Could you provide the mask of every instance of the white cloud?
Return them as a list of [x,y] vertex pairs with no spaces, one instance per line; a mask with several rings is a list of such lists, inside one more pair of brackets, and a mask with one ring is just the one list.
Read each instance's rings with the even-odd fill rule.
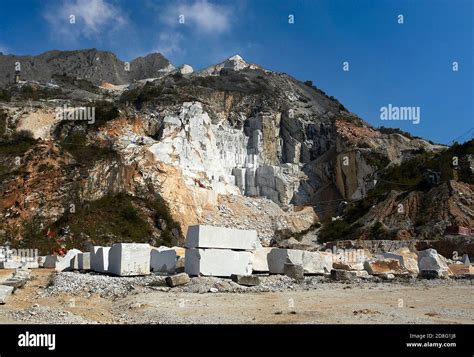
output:
[[[89,38],[102,36],[121,27],[127,23],[127,21],[119,8],[109,3],[105,0],[64,0],[59,6],[49,7],[44,14],[44,16],[50,25],[54,35],[63,36],[72,40],[82,36]],[[75,23],[71,23],[72,16],[74,16]]]
[[[173,27],[185,25],[191,27],[197,31],[206,34],[218,35],[228,31],[231,26],[231,8],[224,6],[210,3],[206,0],[197,0],[191,3],[181,3],[177,5],[171,6],[166,9],[161,17],[162,21],[166,24]],[[184,16],[184,23],[179,23],[180,16]]]
[[0,52],[4,54],[4,55],[9,53],[9,52],[6,46],[3,46],[1,43],[0,46]]
[[180,33],[176,32],[166,31],[168,32],[161,32],[159,36],[158,44],[153,52],[159,52],[165,56],[169,56],[177,54],[183,52],[183,50],[180,45],[183,37]]

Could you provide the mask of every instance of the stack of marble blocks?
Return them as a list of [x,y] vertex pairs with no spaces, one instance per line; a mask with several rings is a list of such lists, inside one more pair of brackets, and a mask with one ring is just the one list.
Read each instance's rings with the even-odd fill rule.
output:
[[186,251],[185,256],[185,272],[190,275],[195,276],[201,275],[206,276],[229,277],[233,274],[240,275],[252,275],[252,263],[253,253],[259,246],[259,242],[256,230],[244,230],[234,229],[204,225],[193,225],[188,228],[185,244]]

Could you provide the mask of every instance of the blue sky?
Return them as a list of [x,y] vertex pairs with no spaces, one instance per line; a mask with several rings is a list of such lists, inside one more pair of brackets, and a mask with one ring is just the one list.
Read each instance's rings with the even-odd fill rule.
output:
[[[236,53],[240,54],[249,62],[257,63],[269,69],[287,73],[301,80],[312,80],[316,86],[339,99],[347,108],[375,126],[397,127],[440,143],[448,143],[474,127],[474,78],[473,74],[474,32],[473,18],[474,1],[468,0],[237,0],[230,1],[188,0],[0,0],[0,51],[15,54],[38,54],[51,49],[65,49],[95,48],[113,51],[124,61],[155,51],[161,52],[176,65],[187,63],[198,69],[219,62]],[[389,104],[396,106],[420,106],[421,118],[419,125],[408,121],[380,121],[380,108]],[[349,62],[349,72],[342,71],[344,61]],[[451,64],[458,61],[459,71],[453,71]],[[76,24],[70,24],[70,14],[75,14]],[[472,131],[459,140],[463,141],[472,137]],[[397,23],[400,13],[404,18],[404,24]],[[290,24],[287,17],[294,14],[294,23]],[[180,15],[184,15],[184,23],[179,23]]]

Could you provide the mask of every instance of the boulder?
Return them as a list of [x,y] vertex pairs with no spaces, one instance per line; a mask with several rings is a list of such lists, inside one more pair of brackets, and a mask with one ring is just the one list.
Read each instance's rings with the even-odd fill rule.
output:
[[157,248],[152,248],[150,254],[150,268],[152,272],[156,272],[167,273],[171,274],[175,272],[176,268],[177,257],[176,252],[174,249],[166,247],[161,247]]
[[231,277],[232,281],[240,285],[247,286],[256,286],[260,284],[260,280],[258,276],[250,275],[242,275],[232,274]]
[[394,252],[395,253],[389,252],[383,254],[384,258],[389,259],[395,259],[399,261],[401,267],[408,271],[409,273],[417,275],[419,274],[418,262],[418,258],[416,253],[410,252],[408,248],[401,248]]
[[468,254],[464,254],[461,259],[461,261],[463,264],[470,265],[470,260]]
[[364,278],[366,279],[370,277],[370,276],[367,271],[363,270],[356,270],[336,269],[332,269],[331,272],[331,279],[338,281],[350,281],[354,280],[358,278]]
[[474,273],[474,267],[470,265],[464,264],[449,264],[448,267],[450,271],[453,275],[458,276],[473,275]]
[[115,243],[110,249],[108,263],[109,261],[108,272],[118,276],[137,276],[150,274],[150,252],[151,248],[149,244],[135,243]]
[[364,264],[363,262],[359,263],[347,263],[337,262],[333,262],[333,269],[343,270],[352,271],[365,271],[364,268]]
[[267,247],[261,247],[256,249],[253,253],[252,262],[252,268],[254,272],[259,272],[263,273],[265,272],[269,272],[268,258],[268,254],[275,248]]
[[101,273],[107,273],[108,271],[108,267],[109,255],[110,247],[107,247],[95,246],[91,249],[90,258],[90,262],[91,270]]
[[252,272],[252,253],[247,251],[237,251],[225,249],[187,249],[185,259],[185,272],[193,276],[201,275],[210,276],[229,277],[233,274],[244,275],[250,275]]
[[178,274],[166,277],[165,282],[166,280],[166,284],[170,287],[173,287],[181,285],[184,285],[190,282],[190,277],[185,273],[181,273],[179,274]]
[[304,271],[303,266],[299,264],[285,263],[284,264],[284,274],[289,277],[295,280],[300,281],[304,280]]
[[324,252],[314,252],[299,250],[285,249],[273,248],[268,255],[268,260],[269,272],[273,274],[284,274],[284,264],[289,263],[298,265],[302,265],[305,274],[319,274],[330,273],[333,264],[332,257],[332,253]]
[[185,248],[216,248],[242,250],[254,250],[259,246],[259,242],[256,230],[245,230],[235,229],[205,225],[193,225],[188,228],[185,244]]
[[373,259],[364,262],[364,267],[367,272],[372,275],[395,274],[401,274],[405,272],[405,271],[400,264],[399,260],[395,259]]
[[183,65],[179,67],[179,72],[184,75],[193,73],[193,67],[187,64],[183,64]]
[[0,304],[5,304],[8,298],[12,293],[14,288],[12,286],[0,285]]
[[76,249],[70,249],[64,257],[56,262],[55,270],[59,272],[63,271],[67,269],[70,269],[71,265],[71,260],[79,253],[81,253],[81,251]]
[[418,253],[418,264],[419,270],[422,276],[428,278],[447,278],[450,274],[449,268],[445,262],[445,258],[439,255],[435,249],[429,249],[425,250]]

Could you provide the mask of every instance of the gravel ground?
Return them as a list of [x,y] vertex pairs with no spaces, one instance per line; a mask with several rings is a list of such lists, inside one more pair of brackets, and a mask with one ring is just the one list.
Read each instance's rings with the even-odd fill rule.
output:
[[[144,277],[117,277],[91,273],[69,272],[57,273],[40,269],[32,271],[32,278],[23,288],[16,290],[5,306],[0,304],[0,323],[28,323],[87,324],[91,323],[132,324],[136,323],[155,324],[236,323],[433,323],[474,323],[474,311],[472,303],[473,279],[422,280],[405,278],[397,278],[389,281],[379,278],[361,279],[349,282],[336,282],[325,276],[309,276],[301,283],[282,275],[260,276],[260,286],[250,287],[241,286],[228,279],[209,277],[193,277],[188,285],[172,288],[166,286],[164,276],[151,275]],[[400,298],[404,302],[400,308]]]
[[436,279],[429,280],[413,278],[409,276],[401,276],[389,281],[379,277],[372,276],[368,279],[358,279],[348,282],[335,282],[328,276],[306,276],[303,282],[298,282],[284,275],[265,275],[259,276],[261,285],[248,287],[240,285],[227,278],[207,277],[193,277],[188,284],[170,289],[165,282],[165,276],[157,275],[152,275],[141,277],[119,277],[90,273],[70,272],[54,273],[49,286],[44,291],[44,295],[68,294],[86,297],[96,294],[104,298],[116,299],[142,290],[167,291],[190,293],[257,293],[293,290],[329,289],[335,287],[344,287],[348,289],[358,286],[402,285],[433,286],[442,285],[448,287],[466,283],[466,279],[450,279],[446,280]]
[[91,321],[83,318],[68,311],[60,310],[46,306],[39,306],[37,303],[30,308],[26,310],[10,312],[9,317],[19,322],[28,323],[41,324],[39,323],[58,324],[93,324],[97,322]]

